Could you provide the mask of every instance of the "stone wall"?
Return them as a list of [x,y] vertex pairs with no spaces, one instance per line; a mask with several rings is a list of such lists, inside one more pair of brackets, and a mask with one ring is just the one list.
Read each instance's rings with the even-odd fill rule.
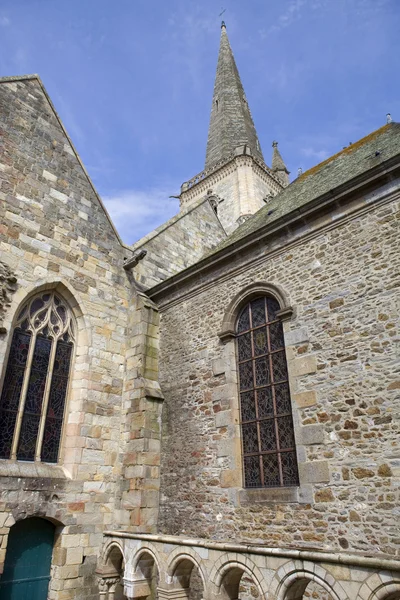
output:
[[[6,331],[5,327],[3,327],[3,320],[11,304],[11,299],[17,288],[17,279],[8,265],[0,262],[0,335],[4,335]],[[0,232],[6,231],[6,225],[0,225]]]
[[[0,537],[0,573],[5,559],[9,529],[16,520],[34,515],[50,519],[57,524],[57,540],[53,556],[50,598],[62,600],[93,599],[99,596],[94,574],[105,528],[116,527],[128,529],[136,526],[136,520],[131,518],[132,506],[140,502],[140,494],[126,498],[127,490],[146,490],[146,479],[138,480],[124,470],[128,461],[136,465],[145,464],[150,451],[155,462],[155,448],[149,442],[135,458],[124,458],[135,435],[135,423],[129,420],[138,408],[135,402],[157,385],[151,382],[154,377],[138,378],[137,366],[131,360],[142,334],[136,313],[140,314],[134,280],[123,269],[123,261],[132,255],[132,251],[122,245],[106,213],[38,79],[34,77],[20,80],[4,80],[0,82],[0,186],[1,239],[0,252],[0,317],[3,334],[0,338],[0,362],[2,376],[9,348],[15,316],[28,296],[42,290],[55,290],[68,301],[75,318],[78,332],[59,464],[0,460]],[[159,505],[155,498],[147,498],[146,526],[157,518],[148,514]],[[148,342],[150,359],[155,361],[157,349]],[[154,435],[150,427],[139,435],[144,438]]]
[[[258,244],[256,255],[237,251],[230,261],[201,274],[202,287],[194,276],[189,283],[155,295],[161,304],[161,387],[165,395],[163,441],[160,527],[162,532],[212,538],[254,541],[277,547],[312,547],[399,555],[398,517],[400,458],[398,454],[399,404],[398,352],[395,345],[398,333],[398,237],[399,203],[396,194],[390,204],[386,196],[381,204],[345,218],[345,209],[338,208],[338,214],[316,219],[320,232],[301,223],[298,236],[293,225],[292,235]],[[227,308],[239,292],[255,282],[268,282],[283,290],[295,313],[284,325],[301,484],[296,494],[282,490],[242,491],[238,398],[234,340],[224,344],[218,337]],[[379,198],[379,193],[371,193],[371,198]],[[365,198],[356,200],[361,207]]]
[[241,222],[241,218],[254,214],[264,206],[264,198],[270,194],[274,196],[282,189],[281,184],[263,167],[254,160],[246,146],[236,150],[237,155],[214,171],[206,171],[194,179],[196,183],[192,186],[192,180],[183,184],[180,198],[181,210],[185,210],[197,202],[210,190],[222,200],[218,205],[218,216],[225,231],[229,234],[236,229]]
[[143,249],[147,252],[146,256],[140,260],[134,270],[135,280],[146,289],[151,287],[193,264],[197,262],[208,252],[226,237],[224,230],[208,200],[203,198],[197,203],[164,224],[134,244],[132,248],[137,252]]

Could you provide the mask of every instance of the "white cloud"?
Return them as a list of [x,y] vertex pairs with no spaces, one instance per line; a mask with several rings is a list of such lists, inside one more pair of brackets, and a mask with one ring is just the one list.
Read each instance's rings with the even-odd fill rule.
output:
[[10,25],[10,19],[5,16],[0,16],[0,26],[6,27]]
[[307,157],[308,158],[314,158],[318,160],[318,161],[322,161],[329,156],[330,153],[326,150],[320,149],[322,150],[316,150],[315,148],[311,147],[305,147],[300,150],[303,156]]
[[146,190],[122,190],[110,195],[103,196],[102,198],[121,237],[126,243],[131,244],[156,228],[178,213],[179,209],[179,200],[174,198],[168,198],[173,193],[177,194],[177,187],[165,187],[160,188],[150,188]]

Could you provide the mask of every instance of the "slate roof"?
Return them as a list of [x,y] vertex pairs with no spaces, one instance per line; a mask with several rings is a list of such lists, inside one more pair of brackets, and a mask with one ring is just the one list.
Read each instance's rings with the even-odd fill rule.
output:
[[400,123],[393,122],[382,127],[305,172],[232,233],[209,254],[213,254],[250,235],[265,226],[335,189],[379,164],[387,161],[400,153]]

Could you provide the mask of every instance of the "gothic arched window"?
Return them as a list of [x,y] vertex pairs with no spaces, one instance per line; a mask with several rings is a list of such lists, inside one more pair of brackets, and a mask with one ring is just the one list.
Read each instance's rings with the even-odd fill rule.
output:
[[44,292],[29,300],[18,314],[14,330],[0,401],[0,458],[6,459],[11,458],[29,461],[38,460],[55,463],[58,459],[59,448],[74,340],[74,326],[71,311],[63,299],[53,292]]
[[281,308],[273,297],[259,297],[247,304],[241,311],[238,318],[236,329],[240,398],[241,429],[242,437],[244,481],[246,488],[295,486],[299,484],[294,433],[282,323],[277,314]]

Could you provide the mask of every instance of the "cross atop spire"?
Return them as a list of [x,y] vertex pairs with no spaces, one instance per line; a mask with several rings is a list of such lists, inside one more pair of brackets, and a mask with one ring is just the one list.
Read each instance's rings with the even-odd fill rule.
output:
[[221,22],[221,38],[211,113],[208,137],[205,168],[209,168],[218,161],[229,157],[237,147],[247,145],[252,155],[263,160],[263,156],[253,121],[227,35],[225,21]]

